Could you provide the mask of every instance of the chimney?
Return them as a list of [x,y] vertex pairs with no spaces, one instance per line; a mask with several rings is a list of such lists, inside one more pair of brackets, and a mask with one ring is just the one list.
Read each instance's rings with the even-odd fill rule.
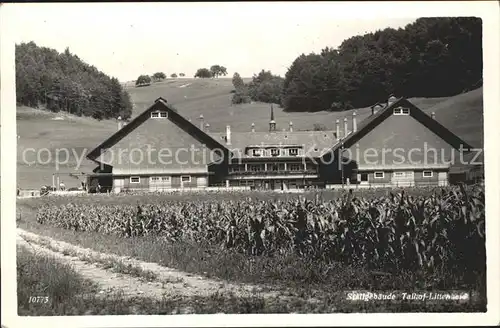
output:
[[340,123],[338,118],[336,121],[336,137],[338,141],[340,138]]
[[226,143],[227,145],[231,145],[231,134],[230,125],[227,125],[226,128]]
[[255,125],[253,122],[251,125],[251,131],[254,132],[255,132]]
[[347,136],[348,132],[348,121],[346,116],[344,119],[344,139]]
[[200,130],[202,130],[203,132],[204,126],[204,119],[203,114],[200,114],[199,121],[200,119]]
[[289,126],[289,131],[292,132],[293,132],[293,123],[294,122],[290,121]]
[[431,115],[431,117],[434,121],[435,119],[435,112],[432,112]]
[[122,126],[121,116],[120,116],[117,118],[118,122],[118,130],[121,130]]
[[210,125],[211,124],[207,123],[205,125],[205,132],[209,133],[207,132],[209,132]]
[[357,115],[355,111],[354,111],[352,115],[353,132],[356,132],[357,130],[357,122],[356,115]]

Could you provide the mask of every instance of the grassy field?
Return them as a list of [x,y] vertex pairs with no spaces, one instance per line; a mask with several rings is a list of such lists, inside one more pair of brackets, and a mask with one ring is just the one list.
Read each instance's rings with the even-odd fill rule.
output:
[[[165,295],[160,299],[141,297],[126,298],[119,294],[97,296],[98,286],[91,281],[85,279],[70,266],[61,264],[52,258],[35,254],[27,248],[18,247],[17,265],[18,303],[18,316],[59,316],[82,315],[160,315],[201,313],[205,314],[224,313],[327,313],[338,312],[391,312],[395,311],[412,312],[447,312],[460,311],[464,309],[464,304],[454,302],[424,303],[420,302],[416,303],[400,301],[364,302],[358,302],[346,301],[346,294],[332,291],[323,296],[320,302],[314,303],[298,298],[293,301],[286,301],[276,298],[265,298],[257,296],[249,297],[239,297],[229,294],[225,295],[215,294],[208,296],[197,296],[185,297],[181,296],[169,297]],[[37,303],[29,302],[30,297],[38,297],[43,301]]]
[[[97,121],[93,119],[50,113],[20,106],[17,110],[17,130],[18,138],[17,160],[18,164],[17,173],[18,183],[21,188],[38,188],[43,184],[52,184],[52,175],[55,171],[55,153],[58,148],[74,149],[79,156],[90,150],[112,134],[117,128],[117,121]],[[233,131],[249,131],[251,123],[255,123],[256,130],[264,131],[268,130],[269,112],[269,104],[256,103],[239,105],[231,105],[231,97],[232,83],[230,78],[204,79],[181,78],[168,80],[145,87],[138,88],[132,87],[128,89],[134,105],[133,117],[144,110],[158,97],[162,97],[175,106],[182,115],[197,123],[201,113],[212,131],[225,131],[225,125],[231,125]],[[435,111],[437,120],[474,146],[483,147],[483,122],[482,87],[470,92],[447,98],[412,98],[411,101],[428,113]],[[327,112],[307,113],[285,113],[275,105],[275,117],[278,129],[289,127],[288,123],[292,121],[296,130],[311,130],[317,122],[330,129],[335,129],[335,120],[351,116],[352,111],[336,113]],[[46,164],[28,165],[23,160],[23,152],[29,148],[48,150],[41,152],[41,160],[46,160],[50,152],[52,160]],[[67,165],[58,168],[60,172],[75,172],[74,155]],[[90,172],[96,165],[85,160],[78,171]],[[357,110],[359,121],[370,115],[370,108],[362,108]],[[66,176],[64,180],[67,187],[78,186],[80,181]],[[28,152],[27,161],[35,160],[33,152]],[[60,157],[63,161],[67,156],[62,152]],[[63,116],[60,121],[55,118]]]

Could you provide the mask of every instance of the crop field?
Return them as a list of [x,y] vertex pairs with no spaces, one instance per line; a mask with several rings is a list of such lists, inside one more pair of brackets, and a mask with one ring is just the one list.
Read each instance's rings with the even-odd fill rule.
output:
[[402,269],[430,272],[481,270],[485,262],[484,237],[485,214],[484,209],[484,192],[480,186],[437,188],[426,195],[413,195],[409,192],[390,192],[387,196],[367,195],[361,197],[347,192],[341,197],[328,200],[317,194],[313,197],[281,196],[281,200],[275,196],[246,197],[242,195],[224,198],[208,195],[196,202],[178,199],[166,199],[145,197],[133,205],[128,198],[111,197],[115,202],[91,202],[94,198],[79,197],[70,203],[60,205],[57,198],[47,198],[47,203],[39,207],[36,219],[38,223],[76,231],[90,231],[127,237],[156,236],[169,242],[201,240],[210,245],[250,255],[274,256],[278,254],[297,254],[322,261],[366,265],[370,267],[395,272]]

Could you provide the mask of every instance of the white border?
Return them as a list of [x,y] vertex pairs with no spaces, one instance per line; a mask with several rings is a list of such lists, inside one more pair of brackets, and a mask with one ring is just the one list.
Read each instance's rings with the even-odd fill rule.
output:
[[[384,179],[385,177],[385,172],[383,171],[375,171],[374,174],[374,179]],[[377,173],[382,173],[382,176],[378,176],[377,178]]]
[[[208,7],[217,7],[223,12],[225,8],[236,8],[251,15],[273,16],[278,12],[299,18],[303,15],[313,14],[335,16],[339,19],[372,19],[380,17],[480,16],[483,20],[484,98],[485,164],[487,211],[486,243],[487,247],[488,313],[464,314],[437,313],[431,314],[333,314],[309,315],[292,314],[284,315],[189,315],[167,316],[82,316],[60,317],[17,317],[17,309],[15,255],[15,220],[16,156],[4,156],[16,153],[15,89],[14,58],[14,45],[9,22],[20,18],[8,13],[12,6],[30,6],[39,4],[2,4],[0,10],[1,113],[1,151],[5,154],[1,158],[1,239],[2,251],[1,264],[2,324],[8,327],[50,327],[59,326],[98,327],[225,326],[286,326],[377,325],[384,326],[407,325],[495,325],[499,323],[499,255],[500,245],[498,236],[499,228],[499,162],[498,144],[500,140],[499,117],[499,49],[499,4],[494,1],[446,2],[391,2],[358,2],[274,3],[264,4],[256,2],[248,3],[207,3],[185,4],[150,3],[96,4],[91,5],[143,6],[153,6],[166,9],[168,5],[176,6],[195,5],[204,10]],[[61,6],[77,5],[60,3]],[[194,22],[192,28],[199,28]]]

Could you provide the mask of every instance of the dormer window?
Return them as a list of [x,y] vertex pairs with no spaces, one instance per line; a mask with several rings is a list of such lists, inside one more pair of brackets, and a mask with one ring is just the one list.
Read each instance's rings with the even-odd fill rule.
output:
[[168,118],[168,113],[165,111],[154,111],[156,112],[151,112],[151,118]]
[[290,148],[289,151],[289,155],[292,156],[297,156],[298,154],[298,148]]
[[280,154],[280,150],[277,148],[272,148],[271,151],[271,155],[274,156],[279,156]]
[[399,107],[398,107],[394,109],[394,115],[409,115],[410,111],[409,108]]
[[262,150],[260,149],[253,149],[252,151],[252,155],[256,157],[258,157],[262,156]]

